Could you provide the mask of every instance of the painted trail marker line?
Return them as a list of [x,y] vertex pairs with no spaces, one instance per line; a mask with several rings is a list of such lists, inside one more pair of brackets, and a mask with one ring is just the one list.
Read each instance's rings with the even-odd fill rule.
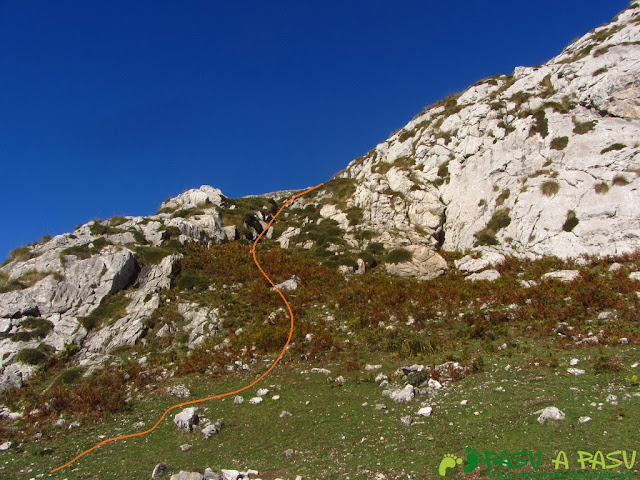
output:
[[137,433],[113,437],[102,441],[81,453],[67,463],[50,471],[52,473],[69,466],[85,455],[105,444],[118,440],[146,435],[156,429],[170,411],[183,406],[195,404],[236,394],[251,388],[269,374],[272,369],[276,366],[283,356],[291,340],[294,326],[294,316],[290,305],[283,294],[261,267],[256,257],[256,246],[260,239],[268,230],[274,221],[287,205],[297,198],[322,186],[322,183],[293,196],[285,202],[255,241],[252,248],[253,260],[262,274],[275,289],[279,294],[286,305],[290,316],[291,321],[289,335],[286,343],[277,358],[263,374],[251,383],[237,390],[224,393],[208,397],[180,403],[173,405],[165,410],[157,422],[149,429],[145,431]]

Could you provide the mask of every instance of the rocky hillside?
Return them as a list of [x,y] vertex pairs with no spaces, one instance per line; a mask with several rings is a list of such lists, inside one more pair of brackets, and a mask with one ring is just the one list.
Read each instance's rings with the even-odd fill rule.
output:
[[[512,75],[500,75],[481,81],[464,92],[427,108],[391,137],[364,156],[351,162],[346,169],[319,189],[293,203],[266,236],[268,241],[290,249],[303,248],[306,256],[345,273],[360,273],[373,269],[424,280],[439,276],[449,267],[441,252],[465,252],[455,265],[472,274],[504,261],[505,256],[534,257],[548,256],[615,255],[636,251],[640,240],[640,154],[640,3],[635,2],[612,22],[587,34],[543,66],[517,68]],[[244,244],[257,237],[291,191],[230,200],[214,187],[203,186],[165,201],[156,215],[145,217],[120,217],[80,225],[75,231],[17,249],[0,268],[0,385],[19,387],[54,353],[74,359],[76,366],[91,369],[102,363],[110,352],[145,341],[149,330],[162,325],[154,334],[160,338],[176,334],[175,322],[166,321],[165,294],[179,282],[183,288],[201,289],[200,278],[185,266],[193,252],[186,245],[197,244],[209,247],[235,241]],[[219,309],[178,298],[173,314],[179,318],[190,349],[225,327]],[[496,279],[495,273],[486,271],[479,278]]]

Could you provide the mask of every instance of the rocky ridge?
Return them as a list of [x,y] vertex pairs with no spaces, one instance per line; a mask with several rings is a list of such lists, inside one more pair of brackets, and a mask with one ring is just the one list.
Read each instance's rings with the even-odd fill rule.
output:
[[[638,184],[640,143],[640,3],[636,1],[612,22],[585,35],[543,66],[517,68],[512,75],[500,75],[481,81],[464,92],[431,106],[362,158],[352,161],[346,169],[319,189],[295,201],[265,236],[285,248],[302,247],[321,261],[349,273],[360,273],[380,263],[390,274],[426,279],[437,278],[448,266],[439,251],[465,251],[469,254],[456,262],[456,267],[470,275],[469,280],[496,280],[491,267],[502,262],[506,255],[577,257],[581,255],[613,255],[637,250],[640,231]],[[161,305],[161,293],[172,288],[181,269],[182,249],[188,242],[211,246],[237,240],[255,240],[292,191],[229,200],[217,188],[202,186],[165,201],[156,215],[89,222],[68,233],[14,251],[0,269],[0,387],[19,387],[36,369],[37,361],[49,351],[75,355],[76,362],[90,371],[120,347],[144,342],[151,321]],[[218,311],[185,301],[178,304],[190,348],[221,331],[224,322]],[[158,336],[176,333],[176,324],[167,320]],[[115,321],[100,323],[105,314]],[[574,273],[561,274],[570,281]]]

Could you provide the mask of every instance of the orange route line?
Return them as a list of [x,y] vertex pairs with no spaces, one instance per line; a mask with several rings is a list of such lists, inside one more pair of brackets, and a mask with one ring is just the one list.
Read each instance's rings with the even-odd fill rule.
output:
[[79,459],[83,456],[103,445],[113,441],[145,435],[156,429],[170,411],[179,407],[195,404],[240,393],[250,388],[256,384],[269,374],[272,369],[276,366],[283,356],[292,338],[294,323],[294,316],[290,305],[283,294],[261,267],[256,257],[256,245],[261,238],[268,230],[278,215],[282,212],[284,208],[294,200],[299,197],[322,186],[322,183],[293,196],[286,202],[282,206],[254,242],[252,249],[253,258],[255,263],[262,274],[279,294],[286,305],[290,315],[291,323],[288,339],[282,350],[277,358],[263,374],[251,383],[237,390],[203,398],[176,404],[166,409],[157,422],[149,429],[142,432],[118,436],[103,440],[94,446],[81,453],[67,463],[50,471],[52,473],[69,466]]

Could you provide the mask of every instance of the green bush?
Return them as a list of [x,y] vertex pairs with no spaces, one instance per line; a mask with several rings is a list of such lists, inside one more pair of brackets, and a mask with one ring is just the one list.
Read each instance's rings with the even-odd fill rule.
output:
[[599,182],[601,183],[597,183],[594,187],[596,193],[599,194],[606,194],[609,190],[609,186],[604,182]]
[[570,139],[566,136],[561,136],[563,137],[557,137],[552,140],[550,145],[551,149],[560,150],[562,150],[566,148]]
[[81,380],[86,369],[82,367],[73,367],[63,371],[54,381],[54,385],[70,385],[78,383]]
[[611,151],[622,150],[620,149],[626,148],[626,145],[621,143],[615,143],[601,150],[600,154],[604,154]]
[[541,186],[541,191],[543,195],[548,196],[552,196],[558,193],[559,189],[559,185],[557,182],[553,181],[545,181]]
[[499,243],[496,237],[497,232],[511,223],[511,217],[509,216],[510,210],[507,208],[503,208],[495,211],[485,228],[475,233],[474,236],[476,239],[475,246],[488,245],[497,245]]
[[533,113],[534,122],[530,129],[529,136],[532,136],[538,133],[544,138],[548,135],[548,121],[545,112],[542,108]]
[[137,246],[135,250],[137,258],[140,264],[145,265],[156,265],[160,263],[162,259],[176,252],[168,248],[145,246]]
[[622,186],[626,185],[630,183],[628,179],[623,175],[616,175],[613,179],[612,184],[616,186]]
[[53,328],[53,324],[49,321],[41,318],[27,317],[20,322],[21,331],[11,336],[11,340],[15,342],[22,341],[26,342],[35,339],[40,339],[45,337],[50,333]]
[[194,290],[200,292],[204,291],[209,287],[209,282],[202,276],[198,270],[192,269],[188,269],[183,271],[177,283],[177,287],[182,290]]
[[586,134],[594,129],[597,122],[596,120],[589,121],[583,122],[578,121],[574,116],[572,120],[573,120],[574,126],[573,133],[578,134]]
[[386,263],[393,264],[402,263],[411,261],[412,257],[411,252],[402,248],[398,248],[391,251],[383,258]]
[[[508,189],[504,189],[497,198],[496,201],[496,206],[500,206],[504,204],[507,198],[508,199],[510,195],[510,190]],[[479,206],[481,206],[480,203]]]
[[568,212],[566,221],[565,222],[562,227],[564,231],[569,232],[570,232],[578,225],[579,221],[575,214],[575,211],[572,210]]
[[87,316],[78,318],[78,320],[87,331],[90,331],[100,326],[105,322],[115,319],[122,318],[126,313],[126,308],[131,300],[121,291],[102,300],[99,306],[95,309]]
[[44,352],[39,349],[27,348],[21,350],[16,354],[15,359],[18,363],[19,362],[31,365],[38,365],[43,364],[47,360],[47,356]]

